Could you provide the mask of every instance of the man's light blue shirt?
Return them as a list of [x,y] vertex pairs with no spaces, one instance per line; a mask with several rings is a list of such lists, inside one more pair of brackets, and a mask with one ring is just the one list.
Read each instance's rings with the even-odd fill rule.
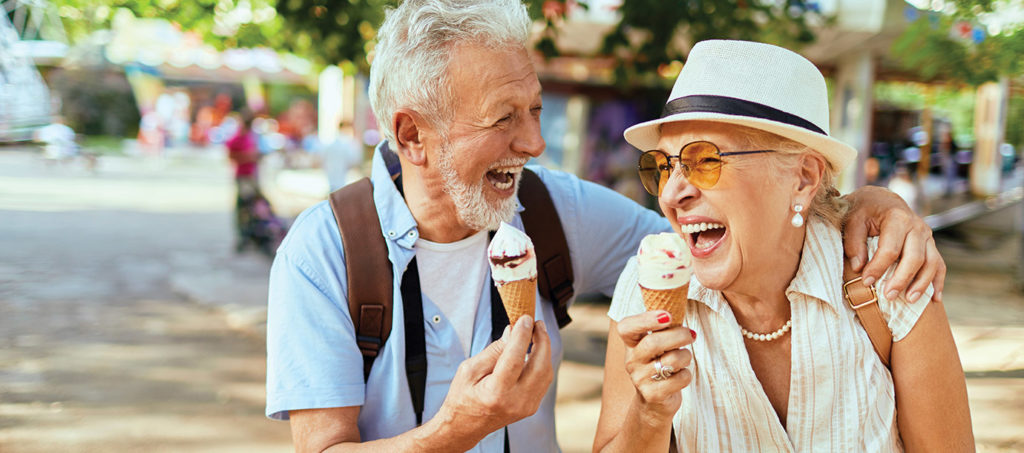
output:
[[[416,427],[404,362],[405,336],[403,306],[400,288],[401,276],[415,254],[414,245],[419,235],[416,222],[390,177],[400,171],[397,157],[383,145],[374,153],[371,176],[373,195],[393,272],[394,307],[390,337],[374,361],[368,381],[364,384],[362,356],[357,346],[347,300],[346,266],[341,240],[330,205],[325,200],[300,214],[278,251],[271,271],[267,331],[267,417],[286,421],[289,410],[361,406],[358,425],[363,442],[396,436]],[[600,292],[610,296],[626,260],[635,253],[642,236],[670,229],[666,219],[611,190],[565,173],[529,166],[545,184],[559,214],[571,253],[575,294]],[[466,358],[455,330],[434,302],[423,297],[424,327],[428,365],[423,420],[429,420],[440,409],[459,364]],[[556,377],[535,414],[508,426],[512,452],[560,451],[555,438],[554,413],[558,367],[562,359],[562,344],[551,302],[544,300],[538,304],[537,318],[544,321],[552,342],[552,361]],[[475,314],[471,355],[476,355],[491,342],[489,274]],[[502,452],[504,447],[504,434],[500,429],[486,437],[470,452]],[[518,212],[510,224],[523,229]]]

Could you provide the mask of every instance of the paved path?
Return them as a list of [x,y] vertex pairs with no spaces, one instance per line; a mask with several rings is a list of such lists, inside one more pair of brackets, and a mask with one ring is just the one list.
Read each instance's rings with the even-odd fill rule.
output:
[[[221,312],[190,302],[174,286],[196,275],[220,279],[219,263],[231,261],[237,267],[266,265],[256,255],[235,260],[232,250],[230,205],[233,191],[226,166],[216,160],[158,161],[102,160],[98,174],[89,174],[76,167],[45,167],[30,155],[0,150],[0,369],[0,452],[104,451],[231,452],[290,451],[288,426],[266,420],[263,415],[265,359],[262,340],[231,330]],[[249,288],[238,288],[236,294],[247,296]]]

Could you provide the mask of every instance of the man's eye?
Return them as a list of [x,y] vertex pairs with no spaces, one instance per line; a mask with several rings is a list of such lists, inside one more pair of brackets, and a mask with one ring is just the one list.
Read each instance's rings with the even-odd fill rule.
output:
[[512,119],[512,115],[506,115],[497,121],[496,124],[506,123]]

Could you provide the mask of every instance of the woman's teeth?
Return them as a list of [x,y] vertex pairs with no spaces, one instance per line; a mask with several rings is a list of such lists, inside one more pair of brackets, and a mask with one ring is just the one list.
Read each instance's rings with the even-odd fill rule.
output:
[[681,232],[687,234],[693,234],[698,233],[712,229],[723,229],[726,227],[724,225],[716,223],[697,223],[693,224],[680,225]]

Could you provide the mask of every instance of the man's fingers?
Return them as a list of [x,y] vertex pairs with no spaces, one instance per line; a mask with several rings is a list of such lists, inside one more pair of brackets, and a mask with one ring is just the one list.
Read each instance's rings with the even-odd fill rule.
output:
[[868,230],[866,222],[858,215],[854,214],[848,219],[843,232],[843,242],[845,255],[850,258],[850,262],[854,271],[860,271],[867,259],[867,249],[866,245]]
[[660,310],[655,310],[642,313],[624,318],[619,322],[617,327],[618,333],[627,347],[633,348],[650,332],[661,330],[667,327],[671,321],[671,316],[668,312]]
[[542,383],[546,389],[553,374],[551,363],[551,346],[550,339],[546,330],[546,324],[542,321],[536,321],[534,325],[534,330],[532,340],[532,348],[527,362],[520,378],[520,382],[529,384],[536,380],[547,381]]
[[469,381],[475,383],[493,372],[499,358],[504,350],[508,335],[506,330],[506,334],[501,338],[493,342],[478,354],[462,362],[459,367],[460,371],[464,369]]
[[[907,236],[908,232],[905,225],[901,225],[897,222],[891,221],[887,221],[881,224],[881,229],[878,241],[878,248],[870,260],[864,267],[862,272],[862,276],[868,285],[872,284],[880,278],[884,273],[900,256],[904,242],[908,240]],[[918,252],[923,254],[923,249]]]
[[[936,273],[932,283],[934,291],[933,294],[932,299],[939,302],[942,302],[942,291],[944,287],[944,281],[946,274],[947,268],[943,260],[935,249],[934,254],[937,260],[938,260]],[[932,251],[930,249],[929,254],[931,255]]]
[[501,388],[510,388],[519,378],[524,366],[525,357],[533,335],[533,319],[527,315],[521,317],[511,329],[508,336],[504,342],[504,348],[494,367],[492,376]]
[[891,299],[908,287],[915,275],[924,270],[922,266],[925,262],[926,250],[920,237],[912,233],[908,235],[904,244],[899,263],[884,288],[887,298]]
[[931,250],[933,241],[930,238],[926,243],[925,259],[914,277],[906,289],[907,300],[912,303],[917,302],[934,278],[935,274],[938,270],[938,262],[933,258]]

